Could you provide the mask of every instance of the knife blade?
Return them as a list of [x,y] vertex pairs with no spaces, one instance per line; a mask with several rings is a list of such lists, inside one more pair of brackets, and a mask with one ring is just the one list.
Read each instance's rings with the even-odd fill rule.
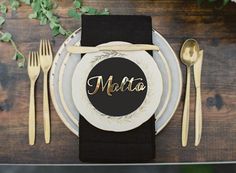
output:
[[202,69],[203,55],[203,51],[202,49],[199,53],[199,58],[197,62],[195,63],[193,68],[194,72],[194,77],[196,92],[196,97],[195,114],[195,146],[198,146],[200,142],[201,138],[202,130],[202,111],[201,94],[201,73]]

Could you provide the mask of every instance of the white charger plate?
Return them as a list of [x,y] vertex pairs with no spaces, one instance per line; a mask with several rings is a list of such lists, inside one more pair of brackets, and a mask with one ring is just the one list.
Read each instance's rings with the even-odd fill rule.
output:
[[[79,135],[78,120],[79,122],[79,113],[76,108],[73,102],[71,90],[71,81],[72,75],[76,66],[80,60],[80,55],[70,54],[66,51],[66,46],[71,45],[79,44],[81,36],[81,31],[82,30],[78,29],[65,41],[56,54],[50,75],[50,90],[54,106],[58,114],[64,123],[74,134]],[[153,56],[160,70],[162,75],[165,80],[163,80],[163,94],[159,105],[156,111],[156,123],[155,125],[156,129],[156,133],[160,132],[167,124],[173,115],[177,107],[179,102],[182,89],[182,74],[180,69],[179,62],[174,52],[170,46],[164,38],[157,32],[153,29],[153,43],[159,46],[161,50],[160,52],[153,52]]]
[[[138,127],[149,119],[155,112],[159,104],[162,95],[163,87],[163,83],[161,74],[157,65],[150,54],[145,51],[115,51],[116,55],[113,54],[114,51],[110,51],[111,53],[100,51],[99,52],[89,53],[85,54],[75,69],[72,79],[72,95],[75,105],[84,118],[94,126],[102,130],[119,132],[131,130]],[[147,92],[145,98],[140,106],[135,110],[130,113],[120,116],[114,116],[102,113],[102,112],[95,108],[88,98],[86,88],[87,78],[91,70],[99,63],[105,60],[115,58],[117,57],[128,60],[136,64],[143,72],[146,78],[147,82]],[[131,43],[116,41],[111,42],[99,45],[100,46],[107,46],[125,44],[129,44]]]

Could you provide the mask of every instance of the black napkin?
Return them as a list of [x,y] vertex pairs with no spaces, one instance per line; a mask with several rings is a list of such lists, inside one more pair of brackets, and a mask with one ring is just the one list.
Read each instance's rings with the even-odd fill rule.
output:
[[[149,161],[155,157],[155,120],[154,116],[140,126],[132,130],[124,132],[113,132],[101,130],[95,127],[85,120],[81,114],[79,122],[79,156],[80,160],[86,162],[107,163],[142,162]],[[126,16],[115,15],[111,16],[82,16],[82,28],[81,45],[86,46],[93,46],[112,41],[124,41],[139,44],[152,44],[152,26],[151,17],[147,16]]]

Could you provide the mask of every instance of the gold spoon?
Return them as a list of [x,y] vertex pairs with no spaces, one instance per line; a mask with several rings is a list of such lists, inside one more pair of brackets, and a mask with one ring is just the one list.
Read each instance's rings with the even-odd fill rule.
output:
[[186,90],[184,107],[182,123],[182,145],[184,148],[187,144],[188,136],[189,122],[189,118],[190,100],[190,84],[191,70],[191,66],[196,62],[197,62],[199,55],[199,45],[196,40],[192,39],[187,39],[183,44],[181,49],[180,56],[181,61],[187,66],[187,77]]

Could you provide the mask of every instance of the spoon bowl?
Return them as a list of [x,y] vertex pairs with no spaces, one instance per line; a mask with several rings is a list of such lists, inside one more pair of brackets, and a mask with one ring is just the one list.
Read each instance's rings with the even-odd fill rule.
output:
[[194,39],[187,39],[183,44],[182,49],[181,47],[180,58],[183,64],[185,64],[185,65],[190,67],[198,60],[199,54],[200,49],[199,46],[198,42]]

